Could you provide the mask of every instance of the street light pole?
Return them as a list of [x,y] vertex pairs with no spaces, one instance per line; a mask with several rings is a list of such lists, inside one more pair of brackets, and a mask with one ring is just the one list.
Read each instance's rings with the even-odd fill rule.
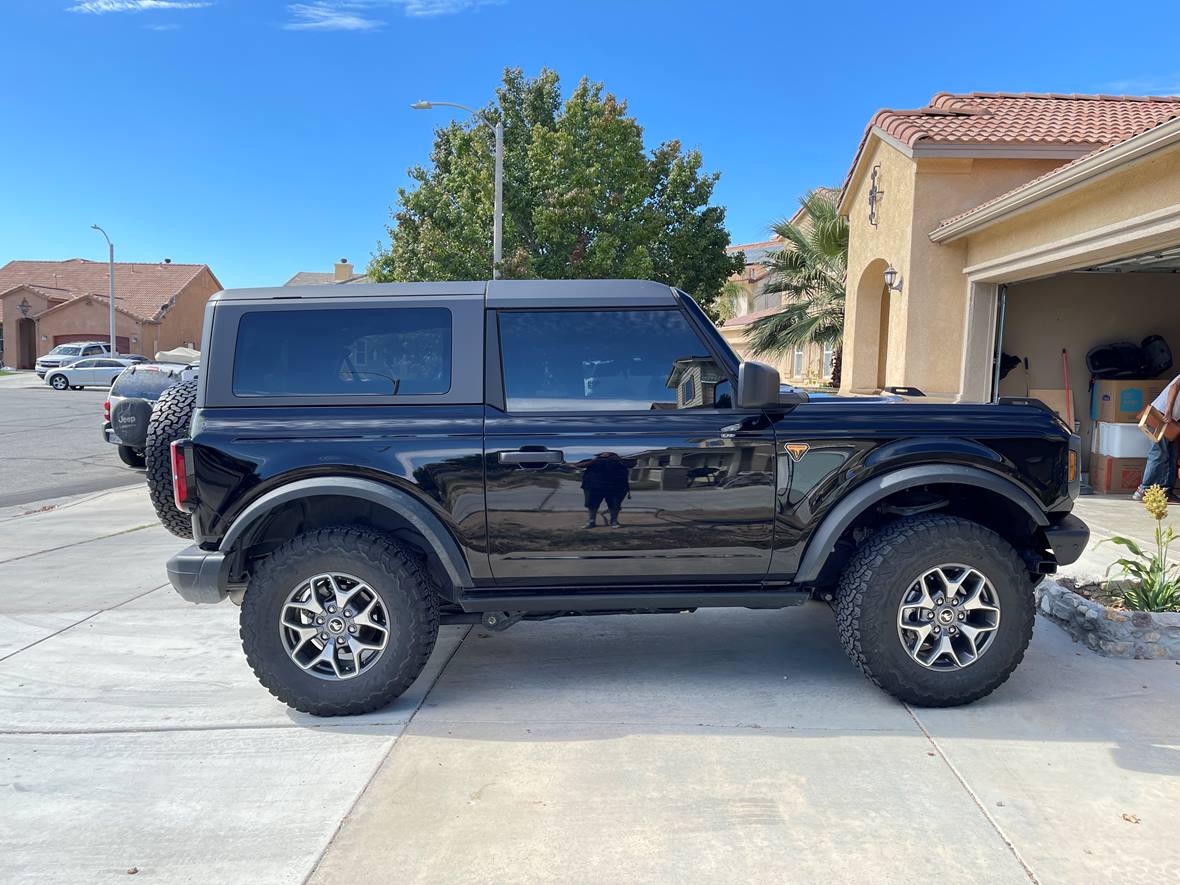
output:
[[[493,127],[485,120],[479,121],[493,129],[495,137],[494,162],[494,207],[493,230],[493,258],[492,279],[499,279],[502,254],[503,202],[503,156],[504,152],[503,131],[503,123],[499,120]],[[478,111],[463,105],[451,102],[423,101],[412,103],[411,108],[417,110],[427,110],[437,107],[453,107],[464,111],[479,119]]]
[[91,228],[101,233],[108,242],[109,284],[109,317],[110,351],[112,358],[117,354],[116,315],[115,302],[115,277],[114,254],[114,245],[106,231],[96,224],[92,224]]

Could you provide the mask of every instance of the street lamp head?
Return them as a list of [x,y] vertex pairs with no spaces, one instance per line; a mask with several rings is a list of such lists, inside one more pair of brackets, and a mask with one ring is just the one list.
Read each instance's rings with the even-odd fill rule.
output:
[[433,105],[432,102],[421,100],[416,102],[415,102],[410,105],[411,109],[420,110],[427,110],[432,109]]

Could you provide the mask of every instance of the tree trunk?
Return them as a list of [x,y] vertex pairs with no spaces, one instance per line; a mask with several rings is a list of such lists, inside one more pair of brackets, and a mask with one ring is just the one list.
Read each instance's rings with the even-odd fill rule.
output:
[[833,356],[830,382],[831,386],[839,389],[841,382],[842,356],[842,343],[837,345]]

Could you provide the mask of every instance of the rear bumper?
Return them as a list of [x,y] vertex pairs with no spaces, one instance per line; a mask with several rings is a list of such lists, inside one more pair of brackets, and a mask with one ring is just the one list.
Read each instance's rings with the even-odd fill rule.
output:
[[1058,565],[1068,565],[1078,561],[1087,544],[1090,536],[1090,530],[1081,519],[1071,514],[1062,514],[1054,518],[1050,525],[1044,528],[1044,532]]
[[227,597],[227,562],[225,554],[217,551],[206,551],[195,545],[191,545],[170,558],[166,564],[169,581],[180,596],[187,601],[194,603],[213,604],[221,601]]

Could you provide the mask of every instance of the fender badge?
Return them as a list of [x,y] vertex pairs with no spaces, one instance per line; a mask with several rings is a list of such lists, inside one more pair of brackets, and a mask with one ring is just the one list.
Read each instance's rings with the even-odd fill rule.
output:
[[806,443],[788,443],[784,444],[784,450],[788,453],[794,462],[799,462],[809,449],[811,447]]

